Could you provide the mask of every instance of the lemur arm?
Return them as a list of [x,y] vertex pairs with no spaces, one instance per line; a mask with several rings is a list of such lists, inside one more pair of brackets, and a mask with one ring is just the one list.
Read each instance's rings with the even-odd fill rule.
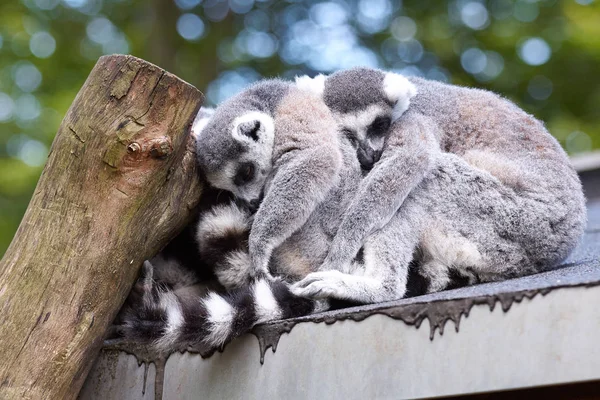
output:
[[324,144],[317,147],[299,150],[292,150],[284,154],[278,162],[277,170],[260,207],[254,219],[249,238],[249,250],[252,266],[250,274],[268,274],[268,264],[273,250],[288,238],[306,222],[311,214],[337,181],[341,164],[341,155],[338,147]]
[[345,271],[333,270],[322,270],[310,273],[292,286],[293,293],[301,297],[306,297],[314,299],[329,298],[348,300],[365,304],[392,300],[401,298],[405,296],[407,289],[409,267],[414,254],[414,250],[419,242],[421,229],[419,223],[421,219],[422,209],[417,201],[407,201],[401,209],[391,219],[384,227],[366,238],[362,248],[363,256],[361,261],[353,261]]
[[321,270],[335,269],[343,271],[343,266],[352,261],[368,236],[385,225],[398,210],[408,195],[421,181],[432,166],[436,155],[440,152],[437,125],[429,118],[415,111],[409,110],[392,125],[387,144],[380,160],[363,180],[340,225]]

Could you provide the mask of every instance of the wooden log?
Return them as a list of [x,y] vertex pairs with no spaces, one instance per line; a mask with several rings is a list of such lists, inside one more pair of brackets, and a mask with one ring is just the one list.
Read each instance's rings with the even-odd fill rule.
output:
[[22,222],[0,265],[0,399],[62,399],[75,398],[101,345],[103,337],[129,291],[143,261],[157,253],[190,219],[199,199],[201,190],[189,128],[202,100],[202,94],[192,86],[151,64],[130,56],[114,55],[100,58],[66,115],[53,142],[47,162]]

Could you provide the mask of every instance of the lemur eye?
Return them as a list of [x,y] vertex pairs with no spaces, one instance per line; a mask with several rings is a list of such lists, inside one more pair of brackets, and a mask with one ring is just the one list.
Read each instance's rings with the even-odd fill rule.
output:
[[254,164],[250,162],[247,162],[240,165],[238,169],[234,178],[234,184],[237,186],[241,186],[249,182],[254,178],[255,172],[255,168]]
[[352,145],[356,145],[357,141],[357,139],[354,131],[348,128],[344,128],[343,127],[342,132],[346,138],[350,141]]
[[367,134],[377,136],[385,135],[387,132],[391,124],[391,119],[388,117],[382,117],[380,116],[375,119],[372,124],[368,127]]

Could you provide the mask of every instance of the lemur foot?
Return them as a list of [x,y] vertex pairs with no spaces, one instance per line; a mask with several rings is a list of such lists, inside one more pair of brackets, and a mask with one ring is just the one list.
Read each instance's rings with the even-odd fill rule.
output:
[[344,274],[338,271],[332,270],[334,271],[323,271],[311,273],[309,274],[302,280],[293,285],[291,289],[295,295],[314,299],[324,299],[328,298],[345,299],[347,292],[347,287],[344,281]]

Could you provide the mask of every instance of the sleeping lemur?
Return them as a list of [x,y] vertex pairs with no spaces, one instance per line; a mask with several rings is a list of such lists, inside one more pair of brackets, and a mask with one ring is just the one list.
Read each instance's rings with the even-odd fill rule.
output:
[[[412,214],[418,221],[406,228],[414,232],[423,261],[419,271],[429,282],[429,291],[437,291],[448,285],[452,275],[471,281],[491,281],[538,272],[558,265],[572,251],[583,232],[586,216],[581,184],[564,151],[539,121],[510,102],[488,91],[455,86],[419,78],[402,78],[397,75],[366,68],[357,68],[338,72],[328,77],[298,78],[297,85],[320,95],[333,113],[341,129],[356,145],[358,158],[365,169],[370,170],[358,189],[356,197],[347,211],[321,270],[344,271],[368,239],[386,234],[381,229],[396,215]],[[318,289],[327,292],[356,279],[322,275],[298,284],[297,294],[311,296]],[[429,199],[421,194],[432,185],[423,178],[439,175],[443,165],[453,183],[447,196]],[[401,91],[408,94],[408,104],[390,102],[390,93]]]
[[[334,114],[342,131],[357,147],[357,157],[366,169],[373,167],[361,184],[337,231],[327,258],[319,270],[295,285],[295,294],[313,297],[341,297],[360,302],[398,297],[396,288],[385,283],[389,276],[405,276],[413,253],[418,250],[422,264],[418,272],[429,281],[428,291],[438,291],[450,285],[452,275],[469,282],[492,281],[529,274],[558,265],[572,250],[581,236],[585,221],[584,199],[579,180],[561,147],[540,122],[511,103],[490,92],[460,87],[363,68],[338,72],[327,79],[321,78],[311,81],[298,80],[298,85],[318,93]],[[285,231],[278,232],[271,227],[284,215],[271,205],[259,208],[260,221],[269,220],[269,224],[253,224],[250,236],[250,274],[266,274],[270,251],[286,236]],[[394,261],[367,263],[360,279],[356,274],[346,274],[358,252],[374,246],[373,254],[394,254]],[[244,188],[245,184],[227,180],[234,172],[223,173],[212,165],[218,187],[221,179],[230,188]],[[257,201],[260,197],[260,179],[246,200]],[[295,200],[307,198],[305,193],[296,193]],[[255,152],[254,159],[269,159]],[[255,118],[251,113],[236,118]],[[442,176],[453,184],[444,186]],[[392,250],[382,244],[391,240]],[[292,204],[284,195],[282,204]],[[396,236],[403,238],[401,247]]]
[[[482,143],[467,136],[490,135],[500,123],[476,122],[479,102],[474,99],[465,110],[459,108],[452,124],[444,125],[428,114],[445,109],[436,103],[429,110],[418,101],[427,91],[417,85],[419,92],[410,108],[407,104],[414,93],[402,79],[378,71],[364,70],[358,75],[352,70],[334,74],[325,81],[323,98],[338,118],[344,132],[357,147],[355,158],[367,169],[372,167],[341,224],[358,231],[346,234],[336,225],[331,231],[334,245],[340,235],[355,239],[367,232],[357,251],[349,247],[350,255],[364,262],[343,262],[333,269],[330,259],[320,266],[314,263],[303,272],[308,274],[294,286],[294,294],[314,298],[342,298],[366,303],[401,298],[406,292],[409,265],[415,253],[421,265],[420,274],[429,281],[428,291],[437,291],[453,285],[450,278],[456,276],[469,282],[495,280],[537,272],[542,266],[555,264],[565,257],[576,241],[584,219],[580,211],[582,197],[578,180],[564,161],[564,154],[538,123],[511,104],[483,91],[472,91],[492,103],[486,111],[514,118],[528,118],[532,137],[524,140],[549,146],[535,149],[547,155],[538,157],[563,174],[565,183],[554,182],[555,196],[545,197],[527,187],[510,185],[511,180],[527,182],[528,174],[508,169],[500,180],[491,162],[487,170],[464,155]],[[270,254],[307,220],[333,184],[325,179],[332,170],[331,164],[319,164],[321,154],[301,145],[303,136],[287,141],[272,120],[280,102],[290,90],[288,85],[277,81],[254,86],[251,96],[233,99],[207,126],[208,135],[201,135],[199,157],[211,183],[234,194],[255,207],[265,193],[250,232],[249,253],[239,252],[238,257],[247,257],[251,264],[247,277],[269,277]],[[242,292],[225,298],[214,295],[201,303],[204,317],[196,320],[196,337],[217,346],[268,318],[278,318],[295,314],[283,314],[273,284],[281,281],[259,279],[250,286],[242,284]],[[182,303],[174,318],[179,328],[165,330],[168,344],[185,336],[181,332],[187,321],[181,314]],[[385,188],[394,196],[406,189],[396,210],[388,216],[390,200]],[[317,116],[292,106],[301,125]],[[562,239],[542,244],[538,236],[545,229]],[[329,96],[349,96],[338,109]],[[401,95],[394,94],[389,82],[402,82]],[[257,245],[264,239],[267,246],[256,254],[257,246],[252,244],[253,234]],[[270,305],[263,310],[256,300],[271,299]],[[361,207],[374,207],[371,215],[361,214]],[[244,313],[244,309],[250,324],[236,322]],[[375,130],[384,131],[374,140],[368,136]],[[386,117],[393,123],[386,138]],[[408,111],[398,119],[393,110]],[[287,286],[283,285],[287,298],[292,298]],[[307,303],[300,314],[314,307]],[[438,142],[444,143],[443,150],[457,153],[441,152]],[[265,258],[268,267],[257,268]],[[245,276],[245,271],[239,271],[231,276]],[[294,179],[296,171],[304,177],[300,180]],[[455,97],[449,96],[448,103],[458,102]],[[512,126],[510,121],[505,121],[508,131]],[[446,132],[451,125],[457,131]],[[478,128],[486,132],[472,134]],[[348,223],[350,214],[357,218]],[[285,151],[275,151],[282,144]],[[308,210],[300,208],[306,202]]]
[[[274,80],[258,83],[219,106],[199,137],[198,154],[201,164],[209,182],[218,188],[231,191],[244,205],[232,204],[216,206],[201,216],[197,234],[200,252],[205,263],[213,265],[220,283],[229,290],[225,293],[214,292],[201,296],[188,290],[184,292],[169,290],[153,280],[154,269],[151,263],[145,263],[142,278],[138,281],[127,306],[122,313],[120,331],[125,338],[150,341],[158,351],[167,351],[194,342],[201,342],[212,347],[220,346],[261,322],[304,315],[329,308],[327,303],[295,296],[290,292],[289,283],[299,281],[323,261],[342,215],[351,200],[351,193],[362,178],[362,172],[353,148],[347,139],[339,137],[333,117],[323,102],[311,93],[299,90],[291,83]],[[270,247],[268,272],[248,279],[253,235],[262,230],[257,240]],[[260,206],[253,216],[255,205],[259,199]]]

